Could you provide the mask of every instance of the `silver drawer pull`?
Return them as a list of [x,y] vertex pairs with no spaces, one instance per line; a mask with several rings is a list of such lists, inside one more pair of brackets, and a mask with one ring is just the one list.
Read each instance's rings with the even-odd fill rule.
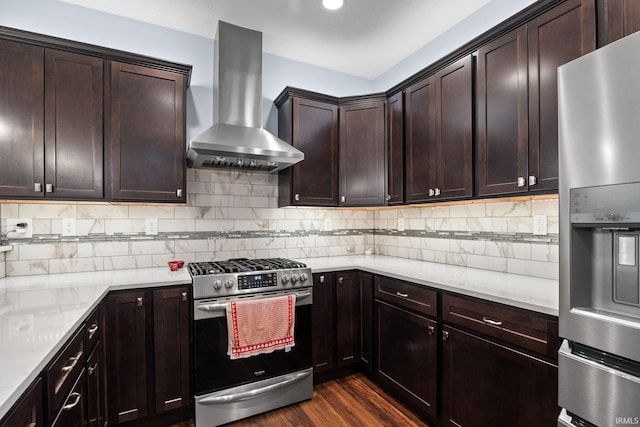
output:
[[171,399],[164,402],[166,406],[167,405],[175,403],[182,401],[182,398],[180,397],[172,399]]
[[74,392],[69,395],[67,402],[73,397],[75,399],[73,403],[69,403],[65,404],[62,408],[62,410],[68,410],[72,409],[76,406],[77,406],[80,401],[82,396],[80,393]]
[[78,355],[74,357],[70,357],[63,367],[61,369],[62,372],[67,372],[72,370],[76,365],[82,353],[78,353]]
[[93,375],[97,369],[98,367],[98,363],[96,362],[93,367],[89,366],[87,369],[88,375]]
[[491,319],[486,317],[483,317],[483,322],[495,326],[502,326],[502,321],[496,320]]
[[94,324],[89,327],[87,331],[88,331],[89,339],[92,339],[95,334],[99,328],[97,324]]
[[408,293],[406,293],[396,292],[396,295],[403,298],[407,298],[408,297]]

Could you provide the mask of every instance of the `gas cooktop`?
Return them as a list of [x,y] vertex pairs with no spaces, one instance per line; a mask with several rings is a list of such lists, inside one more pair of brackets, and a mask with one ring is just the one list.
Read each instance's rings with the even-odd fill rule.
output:
[[219,261],[189,263],[187,267],[193,281],[193,288],[194,299],[208,298],[222,296],[228,296],[307,287],[312,286],[311,271],[304,263],[282,258],[275,258],[255,259],[239,258]]

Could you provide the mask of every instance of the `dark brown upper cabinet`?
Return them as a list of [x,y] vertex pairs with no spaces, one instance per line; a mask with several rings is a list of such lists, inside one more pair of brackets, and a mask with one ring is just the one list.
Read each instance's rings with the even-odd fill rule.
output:
[[279,206],[338,206],[338,114],[337,99],[324,100],[322,96],[312,99],[315,94],[309,93],[293,93],[287,87],[275,102],[278,107],[278,136],[304,153],[304,160],[279,172]]
[[568,0],[532,20],[525,25],[480,48],[478,52],[477,83],[477,138],[476,183],[478,195],[496,195],[534,191],[557,191],[558,179],[557,67],[581,56],[595,49],[595,9],[594,0]]
[[0,27],[0,166],[0,198],[15,199],[102,200],[168,202],[184,202],[186,172],[185,93],[192,67],[67,40]]
[[597,0],[596,6],[598,23],[597,30],[597,46],[600,47],[624,37],[640,30],[640,3],[636,0]]
[[44,190],[47,198],[77,199],[87,200],[104,198],[104,172],[103,168],[104,156],[103,131],[103,59],[78,54],[47,49],[45,55],[45,171]]
[[0,104],[0,116],[4,118],[0,135],[0,196],[21,198],[82,199],[92,200],[104,198],[103,147],[103,61],[98,58],[10,41],[0,40],[0,90],[3,94]]
[[340,171],[339,175],[340,195],[339,206],[363,206],[384,205],[386,200],[385,183],[385,99],[373,101],[368,96],[365,100],[359,99],[352,104],[340,101],[339,114],[339,121]]
[[183,74],[112,61],[110,87],[109,154],[111,169],[111,199],[118,201],[151,201],[182,202],[186,201],[185,124],[185,79]]
[[35,183],[44,183],[44,50],[38,47],[0,39],[0,103],[0,197],[41,197],[44,193],[35,191]]
[[399,92],[388,98],[387,143],[387,205],[401,204],[404,200],[404,103],[403,92]]
[[405,149],[404,153],[405,159],[405,201],[410,203],[430,200],[429,185],[435,181],[432,161],[435,157],[434,149],[435,145],[435,88],[434,81],[435,77],[432,76],[407,88],[405,92]]
[[473,77],[471,56],[465,56],[426,79],[406,89],[405,114],[405,202],[422,202],[440,199],[453,199],[473,196],[472,123],[473,119],[472,98]]

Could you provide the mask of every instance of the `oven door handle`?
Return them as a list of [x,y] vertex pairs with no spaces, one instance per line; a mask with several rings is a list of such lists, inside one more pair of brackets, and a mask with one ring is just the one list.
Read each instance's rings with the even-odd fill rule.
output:
[[[226,310],[227,303],[213,303],[209,304],[196,305],[198,306],[194,307],[198,310],[207,312],[218,311]],[[295,292],[296,301],[312,296],[312,292],[309,290],[305,292]]]
[[251,399],[263,394],[285,387],[291,384],[302,380],[312,374],[312,370],[307,370],[293,375],[290,377],[280,382],[255,389],[239,393],[216,396],[212,396],[201,399],[198,403],[205,404],[214,404],[227,403]]

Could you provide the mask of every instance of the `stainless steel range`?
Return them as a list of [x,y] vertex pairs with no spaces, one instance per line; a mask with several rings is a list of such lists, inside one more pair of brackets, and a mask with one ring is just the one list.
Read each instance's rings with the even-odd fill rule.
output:
[[[243,258],[224,261],[191,263],[187,267],[193,279],[194,311],[194,371],[196,427],[216,426],[311,398],[313,386],[311,351],[311,323],[312,289],[311,270],[303,263],[282,258],[248,259]],[[227,311],[230,302],[265,299],[285,295],[295,295],[295,311],[294,346],[290,349],[284,349],[240,359],[232,359],[228,354],[228,335]]]

